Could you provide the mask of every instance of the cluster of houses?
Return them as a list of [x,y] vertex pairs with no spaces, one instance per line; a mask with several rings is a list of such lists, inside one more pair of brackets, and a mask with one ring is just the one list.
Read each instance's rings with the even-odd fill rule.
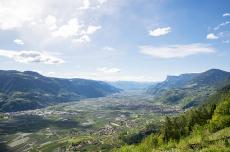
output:
[[18,116],[22,116],[27,115],[34,116],[32,115],[36,116],[40,116],[45,118],[50,115],[76,115],[79,113],[75,112],[71,112],[61,111],[53,110],[41,109],[38,109],[34,110],[30,110],[24,111],[12,112],[4,113],[5,116],[12,116],[10,117]]

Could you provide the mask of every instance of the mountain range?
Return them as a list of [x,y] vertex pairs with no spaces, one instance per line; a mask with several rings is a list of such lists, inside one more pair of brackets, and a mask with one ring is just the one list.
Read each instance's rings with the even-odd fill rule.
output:
[[121,89],[118,89],[104,82],[100,81],[89,80],[83,79],[66,79],[49,77],[43,76],[38,73],[30,71],[21,72],[12,70],[8,71],[4,71],[0,70],[0,111],[17,111],[33,109],[45,107],[49,105],[52,105],[63,102],[76,101],[84,98],[88,98],[101,97],[121,91]]
[[109,82],[108,83],[116,87],[117,88],[119,88],[123,90],[142,90],[146,89],[150,86],[152,86],[157,83],[151,82],[144,82],[128,81],[111,81]]
[[146,89],[147,94],[153,95],[153,102],[160,102],[170,104],[178,104],[185,108],[189,108],[193,106],[199,105],[209,97],[217,92],[217,90],[229,84],[230,84],[230,73],[228,72],[217,69],[212,69],[202,73],[194,73],[182,74],[178,76],[168,76],[165,81],[158,83],[143,83],[128,81],[107,82],[82,79],[70,79],[47,77],[32,71],[27,71],[21,72],[12,70],[8,71],[0,70],[0,111],[5,112],[28,110],[40,108],[64,102],[77,101],[81,99],[88,98],[102,97],[125,90]]
[[205,72],[199,73],[194,73],[184,74],[177,76],[168,76],[165,81],[164,81],[153,86],[151,86],[147,89],[147,93],[152,95],[154,96],[154,100],[157,101],[170,104],[180,104],[182,107],[187,108],[198,105],[202,104],[201,102],[203,101],[212,95],[218,90],[223,87],[229,84],[230,84],[230,73],[228,72],[217,69],[212,69]]

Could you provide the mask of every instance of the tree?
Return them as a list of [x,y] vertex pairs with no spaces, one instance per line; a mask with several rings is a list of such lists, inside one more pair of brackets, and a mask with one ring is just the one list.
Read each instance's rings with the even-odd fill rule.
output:
[[216,131],[225,127],[229,127],[230,125],[230,99],[226,100],[225,100],[219,104],[214,112],[213,118],[212,118],[210,126],[212,131]]

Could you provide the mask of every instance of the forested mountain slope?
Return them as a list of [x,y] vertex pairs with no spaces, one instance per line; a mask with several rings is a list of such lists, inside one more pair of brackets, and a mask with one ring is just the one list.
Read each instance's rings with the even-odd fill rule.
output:
[[34,109],[39,108],[58,103],[78,100],[84,98],[102,97],[114,93],[119,92],[120,90],[106,83],[101,81],[97,81],[82,79],[66,79],[47,77],[41,75],[35,72],[29,71],[22,72],[16,71],[0,71],[0,111],[16,111],[21,110]]

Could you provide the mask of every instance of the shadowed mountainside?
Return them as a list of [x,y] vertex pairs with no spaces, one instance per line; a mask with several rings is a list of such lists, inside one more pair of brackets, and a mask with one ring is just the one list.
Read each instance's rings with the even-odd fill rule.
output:
[[87,98],[102,97],[110,94],[119,92],[120,90],[104,82],[100,81],[89,80],[83,79],[66,79],[47,77],[43,76],[38,73],[30,71],[21,72],[17,71],[0,71],[0,111],[16,111],[32,109],[41,108],[50,105],[56,104],[62,102],[76,101],[83,98]]

